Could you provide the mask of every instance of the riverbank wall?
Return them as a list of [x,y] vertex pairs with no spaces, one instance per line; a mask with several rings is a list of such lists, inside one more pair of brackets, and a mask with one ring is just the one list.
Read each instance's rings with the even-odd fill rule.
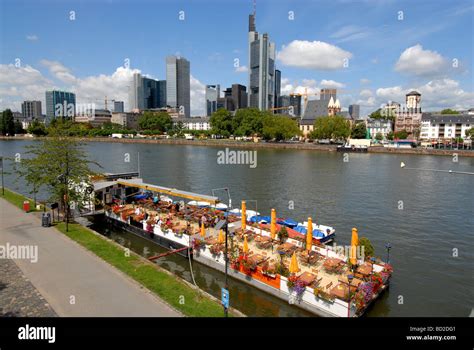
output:
[[[206,147],[252,149],[281,149],[306,150],[324,152],[337,152],[337,145],[327,145],[311,143],[295,143],[273,142],[261,142],[257,143],[228,140],[197,140],[175,139],[155,139],[125,138],[95,137],[93,138],[77,138],[78,140],[86,142],[131,143],[156,144],[173,145],[184,145]],[[379,147],[369,147],[368,153],[381,154],[395,154],[418,155],[453,156],[454,154],[465,157],[474,157],[474,150],[439,149],[421,148],[412,148],[408,149]],[[38,138],[22,136],[10,137],[0,136],[0,140],[34,140]]]

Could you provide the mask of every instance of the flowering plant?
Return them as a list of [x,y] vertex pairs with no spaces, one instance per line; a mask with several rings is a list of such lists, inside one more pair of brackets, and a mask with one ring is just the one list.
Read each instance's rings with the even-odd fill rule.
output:
[[380,287],[383,283],[383,281],[382,277],[380,273],[373,273],[375,274],[371,275],[371,280],[373,283],[373,292],[375,293]]
[[212,255],[219,255],[221,252],[221,248],[219,244],[214,244],[210,246],[210,251]]
[[306,288],[306,286],[304,282],[300,281],[296,281],[293,289],[295,292],[297,296],[301,296],[304,292]]
[[373,296],[374,284],[371,282],[365,282],[360,285],[356,294],[355,295],[355,302],[357,310],[361,310],[362,309],[372,300]]
[[205,245],[204,241],[200,240],[201,239],[194,238],[192,242],[192,246],[193,250],[198,250]]
[[293,289],[295,286],[298,280],[297,276],[295,275],[291,275],[290,277],[289,275],[287,282],[287,286],[289,289]]

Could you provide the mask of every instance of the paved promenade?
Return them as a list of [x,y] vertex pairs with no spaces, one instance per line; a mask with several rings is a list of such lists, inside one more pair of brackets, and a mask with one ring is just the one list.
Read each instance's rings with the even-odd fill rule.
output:
[[16,263],[24,275],[45,299],[56,313],[60,316],[173,316],[181,316],[181,314],[166,304],[156,296],[125,275],[55,229],[42,227],[39,219],[31,214],[26,214],[0,197],[0,246],[38,246],[38,262],[25,259],[16,259]]

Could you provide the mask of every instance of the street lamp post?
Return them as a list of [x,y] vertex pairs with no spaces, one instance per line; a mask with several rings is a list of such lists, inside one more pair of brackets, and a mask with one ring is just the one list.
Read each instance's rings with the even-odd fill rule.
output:
[[392,248],[390,243],[387,243],[385,246],[385,247],[387,251],[387,257],[386,262],[389,263],[390,263],[390,249]]
[[[228,259],[229,261],[228,254],[228,212],[227,210],[227,215],[225,215],[225,248],[224,252],[225,268],[225,283],[224,287],[228,292]],[[231,202],[230,192],[228,188],[220,188],[218,189],[212,189],[213,196],[215,191],[220,190],[221,190],[225,191],[228,197],[228,201],[229,205],[228,209],[229,211]],[[228,317],[228,308],[224,306],[224,313],[225,317]]]
[[354,277],[352,274],[350,274],[347,276],[348,282],[348,317],[347,315],[348,319],[350,316],[351,298],[351,292],[350,290],[352,281]]

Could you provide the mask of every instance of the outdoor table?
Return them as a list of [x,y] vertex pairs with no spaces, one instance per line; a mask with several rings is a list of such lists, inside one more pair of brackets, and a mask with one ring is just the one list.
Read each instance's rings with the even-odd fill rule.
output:
[[[357,278],[353,278],[351,282],[351,286],[353,286],[358,287],[363,281]],[[346,284],[348,283],[347,276],[345,276],[338,279],[340,283]]]
[[[330,290],[330,294],[342,300],[347,300],[348,298],[348,288],[347,284],[341,283],[340,283]],[[354,291],[357,289],[351,285],[351,290]]]
[[305,272],[299,276],[298,279],[298,280],[302,281],[305,285],[311,285],[316,279],[318,277],[314,274],[307,272]]
[[372,271],[372,265],[367,263],[364,263],[364,264],[358,267],[356,271],[361,274],[364,275],[369,275]]

